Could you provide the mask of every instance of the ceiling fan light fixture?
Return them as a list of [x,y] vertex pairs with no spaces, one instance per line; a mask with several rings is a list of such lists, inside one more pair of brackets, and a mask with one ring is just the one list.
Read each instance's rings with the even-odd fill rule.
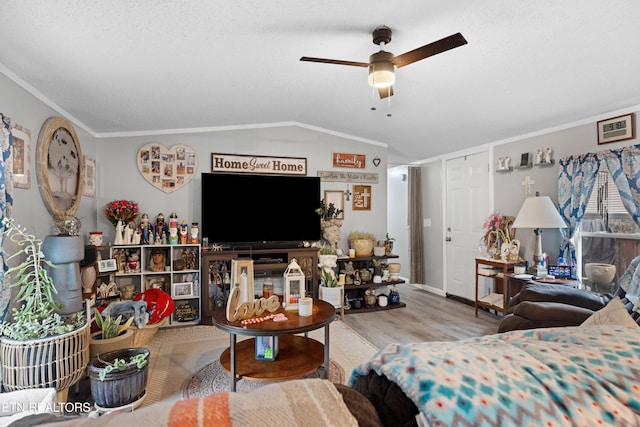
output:
[[372,86],[378,88],[385,88],[389,87],[393,85],[395,81],[394,64],[387,62],[380,62],[369,65],[369,74],[368,83]]

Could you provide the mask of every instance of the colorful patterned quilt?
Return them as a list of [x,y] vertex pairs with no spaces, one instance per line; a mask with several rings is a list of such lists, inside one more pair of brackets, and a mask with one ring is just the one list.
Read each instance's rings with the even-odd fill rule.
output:
[[434,426],[640,426],[640,327],[600,326],[552,328],[517,331],[452,342],[428,342],[405,344],[392,344],[379,351],[370,361],[354,369],[348,382],[351,386],[359,376],[365,376],[372,370],[398,384],[419,409],[422,421]]

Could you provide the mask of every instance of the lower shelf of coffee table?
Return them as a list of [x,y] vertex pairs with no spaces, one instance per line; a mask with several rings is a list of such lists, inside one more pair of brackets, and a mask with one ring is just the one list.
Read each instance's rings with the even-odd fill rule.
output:
[[[257,380],[271,381],[295,379],[312,373],[324,365],[324,345],[316,340],[296,335],[279,335],[278,353],[274,361],[255,360],[255,338],[246,339],[236,343],[236,378],[249,378]],[[226,372],[230,372],[230,348],[226,348],[220,356],[220,364]]]

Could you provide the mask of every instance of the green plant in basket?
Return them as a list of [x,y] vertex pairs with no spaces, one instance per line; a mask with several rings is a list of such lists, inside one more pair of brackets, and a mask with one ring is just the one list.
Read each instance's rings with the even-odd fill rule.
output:
[[21,303],[20,307],[12,309],[12,321],[5,320],[0,325],[0,335],[9,338],[20,341],[62,334],[78,329],[84,325],[84,315],[83,311],[64,316],[60,314],[60,305],[54,299],[54,295],[57,291],[53,282],[44,267],[44,264],[55,269],[55,265],[46,259],[42,251],[42,242],[33,235],[26,232],[26,228],[16,225],[11,217],[2,220],[4,227],[3,235],[16,245],[19,250],[5,259],[9,263],[13,260],[23,259],[20,263],[10,268],[6,273],[5,278],[9,277],[10,287],[20,287],[14,301]]
[[144,353],[142,354],[138,354],[129,358],[129,360],[121,359],[117,358],[111,363],[105,361],[101,359],[99,354],[97,357],[99,361],[105,364],[105,367],[100,370],[99,375],[99,380],[104,381],[108,373],[109,373],[115,370],[124,370],[135,365],[139,369],[143,368],[148,362],[147,358],[149,353]]
[[122,314],[115,318],[108,315],[104,316],[96,310],[95,318],[96,324],[101,331],[101,339],[109,339],[114,338],[118,336],[129,328],[135,318],[132,315],[125,323],[121,324],[122,320]]

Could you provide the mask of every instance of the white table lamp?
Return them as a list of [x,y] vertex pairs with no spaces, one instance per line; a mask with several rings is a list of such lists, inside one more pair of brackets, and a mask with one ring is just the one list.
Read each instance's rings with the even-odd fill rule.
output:
[[555,205],[548,196],[537,196],[526,198],[512,226],[514,228],[529,228],[533,229],[536,236],[533,258],[537,268],[536,275],[541,276],[547,274],[546,268],[542,266],[543,255],[541,241],[541,233],[543,228],[566,228],[566,224],[560,215]]

